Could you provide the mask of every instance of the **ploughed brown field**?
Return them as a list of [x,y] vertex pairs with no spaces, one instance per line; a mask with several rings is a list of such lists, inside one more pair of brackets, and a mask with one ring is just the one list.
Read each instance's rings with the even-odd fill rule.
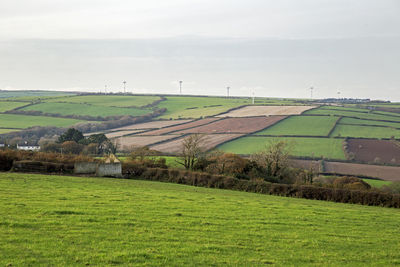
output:
[[122,131],[116,131],[110,132],[105,134],[106,137],[110,139],[123,136],[128,135],[134,134],[137,133],[142,132],[142,130],[126,130]]
[[274,124],[283,119],[287,116],[273,116],[269,117],[257,117],[235,118],[228,118],[197,127],[188,129],[174,133],[182,134],[195,133],[203,133],[207,134],[220,133],[250,133],[262,130],[263,129]]
[[175,125],[186,123],[187,123],[193,120],[169,120],[167,121],[154,121],[136,124],[134,124],[118,128],[113,129],[113,131],[122,130],[133,130],[152,129],[158,129]]
[[[211,134],[209,135],[205,135],[202,141],[202,146],[205,150],[209,150],[223,143],[242,136],[245,134]],[[151,149],[159,151],[165,153],[176,154],[182,151],[182,144],[184,137],[180,137],[182,138],[177,139],[167,142],[162,143],[157,145],[151,146]]]
[[126,149],[132,146],[147,146],[163,141],[175,138],[178,136],[176,135],[172,135],[152,136],[141,136],[136,135],[132,136],[120,137],[115,139],[117,143],[117,144],[121,145],[123,149]]
[[298,115],[308,110],[317,107],[315,106],[247,106],[234,110],[224,114],[219,115],[216,117],[239,117],[260,116],[283,115]]
[[348,152],[354,154],[355,160],[364,162],[373,163],[385,163],[396,164],[400,165],[400,142],[392,140],[384,140],[362,139],[348,139]]
[[206,118],[204,119],[198,120],[187,123],[169,127],[163,128],[158,130],[150,131],[140,134],[142,135],[161,135],[169,133],[194,127],[210,123],[220,119],[221,118]]
[[313,169],[315,172],[319,172],[320,170],[320,165],[321,165],[320,161],[314,160],[307,160],[295,159],[291,159],[290,161],[290,165],[295,168],[303,168],[308,170]]
[[348,175],[363,176],[378,178],[385,180],[392,181],[400,181],[400,167],[372,165],[362,164],[344,163],[338,162],[325,162],[325,173],[335,173]]

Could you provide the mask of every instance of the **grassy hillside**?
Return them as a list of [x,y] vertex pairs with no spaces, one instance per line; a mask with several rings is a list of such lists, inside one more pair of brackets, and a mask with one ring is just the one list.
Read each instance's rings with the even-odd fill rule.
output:
[[400,122],[396,123],[397,122],[388,122],[382,121],[366,120],[350,118],[343,118],[340,120],[340,124],[347,124],[366,125],[374,125],[391,127],[400,129]]
[[334,125],[338,118],[337,117],[317,116],[293,116],[286,119],[263,131],[256,133],[259,135],[293,135],[316,136],[327,136]]
[[400,130],[392,128],[384,127],[365,126],[357,125],[344,125],[338,124],[332,133],[333,137],[337,136],[344,137],[352,137],[375,138],[390,138],[393,136],[396,138],[400,138]]
[[[367,112],[369,111],[365,109],[360,109],[352,108],[354,109],[334,107],[336,108],[324,106],[319,108],[307,111],[303,114],[325,115],[331,115],[340,116],[353,117],[362,119],[373,120],[380,120],[400,122],[400,116],[396,116],[399,114],[393,113],[386,112],[384,116],[384,114],[380,114],[371,112]],[[387,114],[391,114],[393,116],[391,116]]]
[[[161,108],[167,108],[167,112],[160,117],[167,119],[171,118],[175,119],[180,118],[196,118],[216,115],[225,112],[230,109],[244,105],[251,105],[252,101],[251,98],[235,98],[213,97],[198,97],[176,96],[167,96],[165,101],[163,101],[157,106]],[[254,104],[261,105],[296,105],[295,100],[266,98],[257,98]]]
[[43,96],[47,97],[49,96],[53,97],[54,96],[58,96],[73,95],[73,93],[64,92],[56,91],[36,91],[28,90],[8,91],[4,91],[0,90],[0,98],[23,98],[30,99],[39,98]]
[[248,136],[224,144],[218,147],[217,148],[223,151],[239,154],[251,154],[265,149],[272,141],[282,140],[287,141],[292,156],[296,156],[317,157],[323,157],[331,159],[346,159],[342,147],[343,139],[323,138],[314,138],[292,137],[264,137]]
[[0,114],[0,126],[6,128],[18,128],[22,129],[34,126],[48,126],[65,127],[70,126],[79,122],[83,122],[80,120],[72,119],[58,118],[42,116],[30,116],[24,115],[4,114]]
[[63,97],[46,100],[46,102],[59,102],[78,103],[89,104],[99,106],[126,107],[139,107],[148,105],[156,101],[162,99],[157,96],[141,96],[119,95],[88,95],[86,96],[81,96]]
[[175,119],[180,118],[196,118],[210,116],[218,114],[226,111],[232,108],[243,105],[251,104],[251,100],[242,98],[243,99],[233,99],[210,97],[180,97],[168,96],[167,99],[159,104],[158,107],[163,108],[167,108],[167,112],[160,117],[168,119],[171,118]]
[[398,249],[400,242],[396,237],[400,235],[400,214],[398,210],[273,196],[223,190],[199,188],[173,184],[115,179],[67,177],[0,173],[0,265],[19,266],[40,265],[44,266],[99,265],[179,266],[186,265],[194,266],[227,265],[245,266],[271,264],[282,266],[336,265],[341,266],[380,265],[385,266],[400,264]]
[[0,112],[3,112],[11,110],[28,104],[28,103],[21,102],[5,101],[0,101]]
[[103,117],[119,115],[125,115],[138,116],[146,114],[152,112],[146,109],[130,108],[123,108],[103,106],[89,105],[73,103],[40,103],[23,108],[22,110],[31,111],[29,110],[40,111],[44,113],[67,115],[74,115],[91,116],[96,117],[98,116]]

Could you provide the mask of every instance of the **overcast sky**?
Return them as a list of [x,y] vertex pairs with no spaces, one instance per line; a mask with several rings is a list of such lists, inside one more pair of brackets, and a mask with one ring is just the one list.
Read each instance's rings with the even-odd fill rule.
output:
[[223,95],[226,87],[230,86],[233,95],[249,95],[253,92],[260,96],[289,97],[310,97],[309,87],[313,85],[315,98],[336,97],[339,90],[342,97],[352,97],[400,100],[400,0],[394,0],[209,0],[62,0],[0,0],[0,89],[18,89],[75,90],[96,91],[103,90],[106,83],[110,91],[121,91],[122,81],[126,79],[128,89],[140,93],[178,93],[178,80],[183,80],[184,93]]

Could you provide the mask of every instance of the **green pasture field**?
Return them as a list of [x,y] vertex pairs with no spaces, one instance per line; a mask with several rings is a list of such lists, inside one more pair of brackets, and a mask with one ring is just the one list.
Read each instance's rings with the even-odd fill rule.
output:
[[400,130],[392,128],[384,127],[367,126],[355,125],[346,125],[338,124],[335,128],[331,135],[333,137],[351,137],[374,138],[379,138],[377,139],[386,138],[390,138],[393,136],[396,138],[400,138]]
[[16,115],[16,114],[0,114],[0,127],[9,128],[17,128],[21,129],[28,128],[34,126],[48,126],[63,127],[67,127],[80,122],[84,122],[82,120],[70,119],[41,116]]
[[[196,118],[216,115],[227,111],[230,109],[244,105],[251,105],[252,101],[251,98],[235,98],[213,97],[200,97],[178,96],[167,96],[165,101],[160,102],[158,107],[167,109],[167,112],[163,114],[160,118],[168,119],[189,118]],[[296,105],[294,100],[267,98],[258,98],[254,101],[256,105]]]
[[266,129],[260,132],[256,133],[256,135],[292,135],[315,136],[327,136],[334,125],[338,118],[331,116],[291,116]]
[[87,265],[102,266],[114,265],[129,266],[248,266],[269,265],[286,266],[359,266],[374,265],[387,266],[399,264],[400,212],[394,209],[290,198],[226,190],[201,188],[175,184],[121,179],[93,178],[6,173],[0,173],[0,266],[83,266]]
[[57,91],[33,91],[29,90],[23,91],[4,91],[0,90],[0,98],[11,98],[20,99],[20,100],[25,98],[28,99],[32,99],[41,97],[52,96],[50,97],[58,96],[73,95],[74,93],[63,92]]
[[5,101],[0,101],[0,112],[3,112],[11,110],[22,106],[27,105],[27,103],[21,102]]
[[349,106],[321,106],[320,109],[327,110],[336,110],[340,111],[345,110],[364,113],[368,113],[371,111],[366,108],[367,107],[362,108],[358,107],[354,107],[353,105]]
[[17,129],[12,129],[0,128],[0,134],[3,134],[13,132],[20,131]]
[[340,120],[340,124],[348,124],[367,125],[374,125],[391,127],[400,129],[400,121],[399,123],[393,122],[375,121],[371,120],[365,120],[350,118],[343,118]]
[[125,115],[138,116],[146,114],[152,111],[148,109],[128,108],[124,108],[101,106],[89,105],[73,103],[41,103],[33,105],[21,109],[27,111],[33,110],[51,114],[72,115],[77,115],[98,117],[98,116],[102,117],[113,116]]
[[362,179],[366,182],[371,185],[371,187],[381,188],[381,187],[385,185],[389,185],[393,183],[390,181],[379,180],[371,179]]
[[400,104],[399,102],[395,102],[393,103],[377,103],[365,104],[366,106],[379,107],[397,108],[400,108]]
[[340,109],[331,109],[323,107],[318,108],[314,109],[304,112],[303,114],[325,115],[354,117],[362,119],[373,120],[382,120],[400,122],[400,117],[398,116],[388,116],[380,114],[370,113],[365,113],[353,111],[346,111],[346,108]]
[[98,106],[119,107],[138,107],[145,106],[151,104],[156,101],[162,99],[158,96],[142,96],[120,95],[88,95],[84,96],[78,96],[55,98],[44,101],[47,102],[63,102],[85,104],[89,104]]
[[217,147],[217,149],[227,152],[246,155],[247,154],[251,154],[264,150],[271,142],[283,140],[287,142],[290,153],[292,156],[303,157],[309,157],[333,159],[346,159],[343,149],[343,139],[325,138],[317,138],[295,137],[263,137],[249,136],[234,140]]
[[197,118],[201,117],[212,116],[226,111],[232,108],[237,107],[243,105],[250,105],[251,103],[250,97],[249,99],[241,98],[233,98],[203,97],[183,97],[167,96],[165,101],[160,102],[158,106],[160,108],[166,108],[167,110],[160,118],[168,119],[171,118],[175,119],[182,118]]

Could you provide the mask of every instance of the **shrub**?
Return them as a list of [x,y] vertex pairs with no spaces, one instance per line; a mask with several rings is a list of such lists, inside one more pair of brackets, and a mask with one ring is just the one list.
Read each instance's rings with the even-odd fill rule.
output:
[[355,190],[368,190],[372,187],[367,183],[365,182],[361,179],[354,177],[345,177],[338,178],[334,180],[333,185],[336,188],[343,188]]

